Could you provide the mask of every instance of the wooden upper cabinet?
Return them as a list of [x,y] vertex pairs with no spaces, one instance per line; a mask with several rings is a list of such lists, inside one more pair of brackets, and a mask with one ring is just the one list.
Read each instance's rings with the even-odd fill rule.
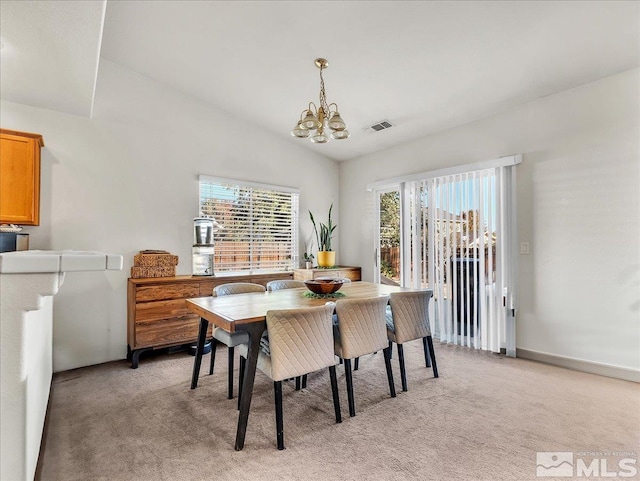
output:
[[44,145],[42,135],[0,129],[0,223],[27,225],[39,225],[40,199],[40,150]]

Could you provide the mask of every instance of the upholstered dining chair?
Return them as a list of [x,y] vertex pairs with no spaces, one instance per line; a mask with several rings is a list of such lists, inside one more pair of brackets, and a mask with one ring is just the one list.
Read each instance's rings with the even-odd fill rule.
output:
[[277,280],[269,281],[266,286],[267,291],[269,292],[284,289],[296,288],[305,287],[305,285],[303,281],[287,279],[282,280]]
[[[256,367],[274,381],[277,446],[279,450],[284,449],[284,428],[282,402],[282,381],[288,379],[305,375],[325,368],[329,368],[336,423],[342,423],[335,365],[334,346],[332,330],[332,316],[334,309],[334,304],[330,302],[322,306],[305,308],[268,311],[266,317],[268,339],[267,346],[262,342]],[[241,371],[244,371],[248,349],[248,345],[244,344],[239,347],[241,358]]]
[[387,311],[387,333],[390,349],[394,341],[397,345],[398,357],[403,391],[407,391],[407,384],[403,343],[422,338],[426,368],[432,365],[434,377],[438,378],[438,373],[429,320],[429,303],[433,293],[432,289],[423,291],[401,292],[390,294],[390,307]]
[[[228,399],[233,399],[233,383],[234,357],[235,347],[248,343],[248,335],[244,332],[236,332],[230,333],[220,328],[214,328],[213,333],[213,340],[211,348],[211,353],[209,374],[212,375],[214,370],[216,347],[218,341],[228,346]],[[213,297],[255,292],[266,292],[266,287],[259,284],[249,283],[228,283],[215,286],[212,293]],[[197,385],[197,379],[193,378],[191,389],[194,389]],[[193,362],[197,362],[197,358]]]
[[334,340],[335,354],[344,361],[350,416],[355,416],[355,405],[352,376],[351,361],[361,356],[383,350],[388,381],[391,397],[396,397],[390,358],[390,349],[388,345],[386,330],[386,307],[389,299],[388,295],[379,297],[358,299],[339,299],[336,303],[337,325],[334,325]]
[[[295,280],[287,279],[282,280],[277,280],[269,281],[266,286],[268,292],[276,291],[278,290],[296,288],[305,287],[304,281]],[[306,388],[307,382],[307,377],[305,374],[302,378],[298,377],[295,378],[296,390],[300,390],[302,388]]]

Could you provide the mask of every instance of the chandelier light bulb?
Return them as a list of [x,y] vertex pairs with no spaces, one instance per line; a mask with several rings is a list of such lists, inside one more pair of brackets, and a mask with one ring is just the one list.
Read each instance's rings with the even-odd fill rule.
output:
[[336,111],[332,116],[329,121],[328,126],[333,130],[339,130],[337,131],[343,130],[347,127],[345,123],[338,112]]
[[298,122],[294,128],[291,132],[291,135],[298,138],[307,138],[311,135],[309,130],[302,127],[301,122],[302,121],[298,121]]
[[315,135],[311,137],[311,141],[314,143],[320,144],[327,143],[329,139],[326,135],[322,134],[315,134]]
[[314,130],[320,127],[320,123],[316,117],[312,112],[311,110],[307,110],[307,113],[303,120],[302,119],[301,126],[304,128]]
[[340,140],[346,139],[350,136],[350,132],[346,129],[342,129],[344,130],[332,131],[331,136],[333,139]]

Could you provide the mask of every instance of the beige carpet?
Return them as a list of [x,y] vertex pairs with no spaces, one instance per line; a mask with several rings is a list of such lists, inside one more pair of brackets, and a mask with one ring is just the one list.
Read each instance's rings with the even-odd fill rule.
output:
[[393,362],[398,398],[389,398],[382,353],[364,358],[354,377],[357,417],[348,417],[343,367],[337,367],[344,423],[335,425],[328,372],[310,375],[308,389],[296,392],[291,382],[283,388],[286,451],[276,451],[272,382],[258,372],[245,447],[241,453],[233,450],[237,417],[236,400],[226,400],[226,348],[218,350],[216,373],[209,377],[205,368],[197,390],[189,390],[193,358],[185,353],[165,354],[142,358],[139,369],[133,371],[125,360],[56,374],[53,379],[47,428],[37,478],[42,481],[106,480],[266,480],[532,480],[536,479],[536,451],[602,452],[638,452],[640,444],[640,385],[503,356],[435,344],[441,378],[435,380],[431,370],[425,368],[420,341],[406,344],[409,391],[401,393],[397,358]]

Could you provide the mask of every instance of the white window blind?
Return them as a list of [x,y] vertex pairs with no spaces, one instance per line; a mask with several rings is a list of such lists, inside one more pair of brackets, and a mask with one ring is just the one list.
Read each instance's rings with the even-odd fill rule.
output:
[[254,273],[287,270],[297,267],[298,249],[299,195],[297,190],[284,187],[238,181],[204,176],[200,176],[200,209],[202,216],[214,218],[223,227],[214,235],[215,247],[214,263],[216,272],[237,272]]

